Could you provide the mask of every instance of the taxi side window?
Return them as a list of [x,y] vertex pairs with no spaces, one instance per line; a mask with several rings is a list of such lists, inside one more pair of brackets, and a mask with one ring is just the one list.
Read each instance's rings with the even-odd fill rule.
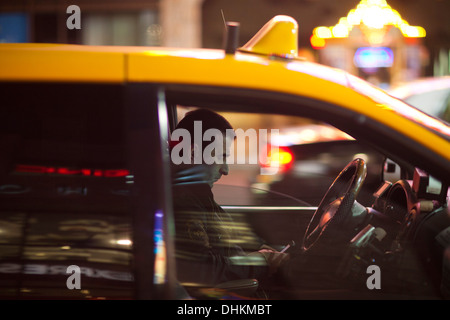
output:
[[43,163],[52,164],[63,164],[67,166],[85,166],[103,162],[110,166],[117,165],[124,162],[124,146],[125,142],[123,120],[123,90],[121,86],[105,85],[61,84],[31,83],[5,83],[0,86],[0,94],[2,98],[2,107],[0,111],[0,140],[3,151],[1,158],[12,161],[33,164]]
[[[120,85],[98,84],[26,83],[3,83],[0,87],[2,102],[0,113],[0,284],[1,290],[0,297],[28,297],[129,298],[133,296],[132,253],[132,236],[129,197],[133,178],[127,165],[124,100],[124,88]],[[66,286],[67,270],[70,265],[78,266],[83,280],[81,290],[71,290]]]

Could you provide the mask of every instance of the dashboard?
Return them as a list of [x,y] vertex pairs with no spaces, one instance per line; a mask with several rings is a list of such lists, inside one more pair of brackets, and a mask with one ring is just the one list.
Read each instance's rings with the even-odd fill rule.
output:
[[[450,298],[450,217],[449,202],[450,188],[436,180],[421,169],[415,168],[411,179],[400,179],[396,181],[385,181],[382,185],[374,194],[375,199],[372,207],[367,209],[371,218],[368,223],[372,228],[373,235],[370,241],[365,243],[354,250],[361,257],[365,257],[366,261],[376,261],[387,274],[386,281],[393,286],[402,286],[411,290],[446,298]],[[388,177],[395,169],[391,166],[385,166],[385,172],[388,168]],[[375,230],[382,230],[383,237],[377,237]],[[356,243],[356,239],[361,239],[364,235],[358,235],[352,242]]]

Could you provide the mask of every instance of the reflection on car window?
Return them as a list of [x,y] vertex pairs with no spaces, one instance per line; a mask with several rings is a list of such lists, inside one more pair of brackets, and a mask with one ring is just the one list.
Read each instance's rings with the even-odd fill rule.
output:
[[[382,167],[384,156],[370,147],[356,140],[344,132],[326,123],[319,122],[313,119],[272,114],[222,112],[221,114],[231,123],[235,131],[240,130],[245,138],[240,140],[236,139],[232,146],[230,156],[226,159],[230,169],[229,174],[223,176],[215,185],[213,191],[221,187],[223,191],[215,193],[221,202],[254,205],[263,200],[273,202],[277,193],[284,195],[284,202],[290,196],[306,204],[317,206],[322,197],[339,172],[350,161],[357,157],[363,158],[369,165],[368,181],[362,194],[367,202],[371,200],[371,195],[376,189],[380,182],[379,173]],[[268,149],[263,147],[275,144],[279,149],[277,156],[281,157],[282,153],[286,154],[287,163],[276,163],[275,171],[271,171],[270,157],[261,161],[268,153]],[[189,111],[196,108],[177,106],[179,120]],[[251,129],[256,133],[257,147],[251,146]],[[223,185],[245,187],[240,189],[229,188],[224,191]],[[268,133],[266,137],[258,136],[263,130]],[[270,135],[271,131],[276,129],[276,134]],[[259,153],[252,158],[252,152]],[[257,158],[256,162],[250,161]]]
[[[0,277],[1,297],[48,298],[129,298],[133,296],[132,253],[132,241],[131,220],[128,200],[132,178],[127,166],[123,114],[123,93],[121,85],[101,85],[40,83],[9,83],[0,86],[0,93],[5,102],[0,110],[0,218]],[[78,266],[81,270],[82,286],[80,290],[69,290],[66,284],[67,268],[72,265]]]
[[[208,171],[206,164],[189,162],[172,163],[175,174],[173,190],[175,217],[178,278],[192,293],[191,286],[198,287],[216,285],[221,282],[251,277],[265,279],[268,266],[266,261],[251,260],[263,245],[269,245],[277,255],[285,245],[299,243],[312,215],[338,173],[354,158],[363,158],[371,169],[365,191],[360,193],[364,202],[370,202],[373,193],[381,182],[379,174],[384,156],[330,125],[306,118],[270,114],[221,112],[232,128],[234,135],[229,154],[220,166],[224,168],[209,186],[202,178],[205,174],[202,169]],[[202,114],[203,110],[192,107],[186,108],[178,106],[178,120],[184,124],[183,120],[196,114]],[[193,158],[197,141],[195,136],[185,146],[192,148],[187,151]],[[196,150],[206,150],[204,144]],[[179,172],[187,172],[187,176],[181,176]],[[178,140],[170,145],[179,146]],[[208,145],[209,139],[202,142]],[[196,134],[203,131],[192,131]]]
[[254,187],[236,186],[226,185],[221,183],[217,183],[212,190],[218,203],[222,206],[285,206],[289,207],[302,206],[312,206],[306,202],[289,195],[282,193]]

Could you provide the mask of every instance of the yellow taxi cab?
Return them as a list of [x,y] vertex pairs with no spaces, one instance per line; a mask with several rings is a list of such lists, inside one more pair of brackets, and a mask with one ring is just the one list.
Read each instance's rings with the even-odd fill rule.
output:
[[[448,195],[450,179],[450,127],[348,73],[307,61],[297,55],[298,24],[288,16],[276,16],[242,47],[236,45],[237,24],[228,23],[225,49],[190,49],[49,44],[0,44],[0,292],[2,299],[186,299],[244,298],[259,299],[401,299],[418,298],[445,299],[450,297],[450,216]],[[232,245],[239,246],[245,258],[265,244],[279,252],[288,249],[290,260],[268,277],[240,277],[233,273],[207,284],[184,276],[187,267],[179,261],[189,254],[176,251],[180,235],[175,228],[174,199],[177,194],[172,185],[174,161],[169,146],[176,125],[188,111],[204,107],[223,115],[240,135],[232,147],[228,160],[229,172],[211,188],[216,201],[233,219],[227,227],[239,233]],[[285,163],[297,181],[281,193],[262,187],[265,178],[273,179],[283,174]],[[318,141],[314,130],[299,130],[312,125],[328,126],[350,138]],[[214,273],[233,264],[243,268],[253,268],[251,260],[222,257],[226,267],[215,261]],[[291,149],[282,157],[265,154],[265,162],[257,159],[265,146]],[[274,138],[283,130],[300,139],[287,145]],[[326,188],[314,188],[325,181]],[[313,204],[307,198],[322,199]],[[189,273],[202,273],[200,268]]]

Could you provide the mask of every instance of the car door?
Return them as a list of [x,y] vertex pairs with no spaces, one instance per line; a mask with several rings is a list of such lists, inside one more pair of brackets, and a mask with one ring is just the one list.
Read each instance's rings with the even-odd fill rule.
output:
[[155,288],[170,284],[167,266],[171,255],[164,253],[171,245],[165,239],[168,233],[166,229],[167,203],[170,192],[163,187],[169,183],[163,155],[164,127],[167,135],[167,114],[162,116],[166,109],[158,109],[158,89],[154,86],[101,83],[27,82],[3,82],[0,87],[2,98],[0,140],[1,153],[0,162],[0,296],[4,298],[51,298],[102,299],[158,298],[166,296],[165,290]]
[[2,99],[1,118],[1,140],[0,215],[2,235],[1,240],[1,296],[5,298],[128,298],[133,296],[133,274],[132,231],[130,209],[128,202],[131,178],[126,149],[126,129],[122,115],[124,111],[124,87],[120,85],[23,82],[3,83],[0,87]]

